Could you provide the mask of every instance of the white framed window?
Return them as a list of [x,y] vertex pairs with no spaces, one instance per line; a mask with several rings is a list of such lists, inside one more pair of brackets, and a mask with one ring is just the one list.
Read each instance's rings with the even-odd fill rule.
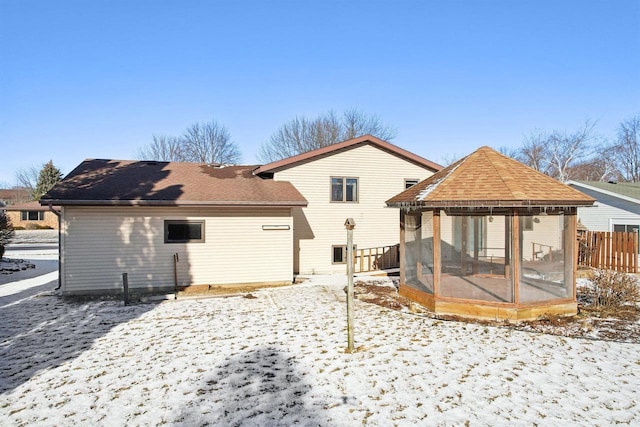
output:
[[204,221],[171,220],[164,220],[164,243],[204,243],[205,241],[204,235],[205,227]]
[[358,178],[354,177],[331,177],[331,202],[340,202],[344,203],[351,202],[358,202]]
[[44,211],[21,211],[21,220],[24,221],[40,221],[44,220]]
[[404,188],[407,189],[417,184],[420,181],[417,179],[405,179],[404,182]]

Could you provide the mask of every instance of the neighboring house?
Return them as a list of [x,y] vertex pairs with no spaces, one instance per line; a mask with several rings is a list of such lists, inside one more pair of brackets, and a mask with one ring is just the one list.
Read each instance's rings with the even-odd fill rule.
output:
[[346,230],[344,226],[346,218],[353,218],[356,224],[354,232],[354,245],[358,250],[399,244],[399,236],[397,226],[399,215],[397,210],[387,208],[385,203],[387,199],[426,178],[443,168],[437,164],[370,135],[367,135],[261,166],[253,172],[259,176],[292,183],[307,199],[309,206],[293,208],[294,238],[294,273],[308,274],[344,273],[346,260]]
[[567,184],[596,199],[596,204],[592,207],[578,209],[578,215],[582,225],[591,231],[603,231],[640,232],[640,183],[617,183],[593,181],[569,181]]
[[58,218],[56,214],[50,210],[48,206],[44,206],[35,200],[31,202],[8,205],[4,209],[14,228],[32,229],[45,228],[58,229]]
[[293,210],[307,205],[305,198],[290,183],[262,179],[251,173],[255,166],[239,166],[219,167],[205,164],[144,161],[85,160],[41,199],[41,203],[61,206],[60,259],[61,290],[66,294],[122,292],[122,273],[127,273],[130,288],[141,290],[167,290],[175,286],[243,284],[290,284],[293,279]]
[[3,204],[7,206],[9,205],[23,203],[27,202],[31,200],[31,190],[24,188],[14,188],[12,189],[0,189],[0,205]]

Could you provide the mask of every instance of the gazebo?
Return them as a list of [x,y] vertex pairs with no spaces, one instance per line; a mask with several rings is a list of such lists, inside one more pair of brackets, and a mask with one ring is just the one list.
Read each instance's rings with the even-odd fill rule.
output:
[[400,249],[401,255],[400,294],[424,305],[436,313],[486,319],[511,321],[532,320],[544,315],[573,315],[577,313],[575,277],[577,253],[577,206],[592,206],[594,199],[487,147],[481,147],[476,151],[387,201],[387,206],[400,208]]

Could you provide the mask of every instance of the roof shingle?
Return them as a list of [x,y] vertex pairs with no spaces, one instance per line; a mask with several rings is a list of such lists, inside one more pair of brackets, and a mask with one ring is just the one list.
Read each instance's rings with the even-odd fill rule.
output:
[[59,205],[201,205],[224,206],[306,206],[308,201],[288,182],[266,180],[256,176],[251,172],[256,166],[231,166],[221,167],[197,163],[88,159],[83,162],[70,173],[41,199],[41,203],[51,203]]
[[495,151],[485,146],[410,188],[388,200],[387,205],[397,207],[407,206],[426,207],[451,207],[566,206],[591,205],[595,200],[576,190]]

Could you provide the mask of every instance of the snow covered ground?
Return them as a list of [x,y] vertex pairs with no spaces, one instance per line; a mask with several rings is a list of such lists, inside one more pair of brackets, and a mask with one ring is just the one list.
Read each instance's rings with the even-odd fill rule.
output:
[[640,423],[640,344],[560,337],[497,327],[432,319],[356,301],[356,354],[346,354],[345,277],[318,277],[301,285],[253,292],[251,297],[210,298],[125,306],[119,301],[72,302],[62,299],[50,290],[28,293],[38,282],[17,284],[24,289],[0,298],[0,425],[58,426],[85,425],[164,425],[281,426],[302,425],[341,426],[366,425],[603,425]]
[[10,246],[25,244],[43,243],[52,244],[57,244],[58,240],[58,230],[48,229],[44,229],[42,230],[16,230],[14,237]]

